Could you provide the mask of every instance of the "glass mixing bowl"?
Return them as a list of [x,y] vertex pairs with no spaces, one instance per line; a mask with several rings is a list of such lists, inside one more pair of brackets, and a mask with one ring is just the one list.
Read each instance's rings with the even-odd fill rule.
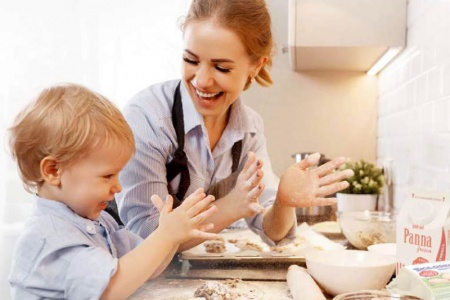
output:
[[337,217],[343,234],[352,245],[358,249],[366,250],[368,246],[381,243],[396,243],[396,226],[395,215],[384,212],[369,211],[352,211],[337,212]]

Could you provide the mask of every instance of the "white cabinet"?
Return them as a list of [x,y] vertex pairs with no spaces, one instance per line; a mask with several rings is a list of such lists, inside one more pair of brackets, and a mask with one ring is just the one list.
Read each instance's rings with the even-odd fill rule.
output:
[[407,0],[289,0],[289,52],[292,69],[297,71],[314,70],[328,70],[367,71],[391,47],[404,47],[406,42]]

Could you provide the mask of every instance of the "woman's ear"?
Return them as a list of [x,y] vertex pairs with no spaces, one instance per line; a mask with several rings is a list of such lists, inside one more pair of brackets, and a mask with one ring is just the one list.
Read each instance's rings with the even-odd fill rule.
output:
[[252,77],[256,76],[264,65],[265,65],[268,59],[268,57],[261,57],[256,63],[254,68],[255,68],[253,73],[254,75]]
[[49,184],[52,185],[57,186],[59,185],[61,181],[60,176],[60,165],[56,159],[50,156],[48,156],[41,160],[40,165],[40,169],[41,175],[44,181]]

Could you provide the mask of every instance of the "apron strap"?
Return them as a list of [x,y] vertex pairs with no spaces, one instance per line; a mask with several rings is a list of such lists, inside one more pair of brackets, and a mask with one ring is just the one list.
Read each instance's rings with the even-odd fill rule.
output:
[[181,99],[180,88],[181,81],[175,89],[174,102],[172,109],[172,121],[177,137],[178,147],[171,162],[166,165],[167,173],[166,177],[168,182],[172,181],[180,173],[180,182],[177,194],[172,196],[174,199],[174,208],[180,205],[190,185],[190,177],[188,169],[188,162],[186,154],[184,151],[185,136],[184,127],[184,118]]
[[116,199],[115,201],[115,197],[113,200],[109,202],[107,208],[104,210],[111,215],[118,224],[119,225],[124,225],[120,218],[119,214]]
[[[174,199],[174,208],[178,207],[184,199],[186,193],[190,185],[190,177],[188,167],[188,160],[184,148],[185,141],[184,122],[184,118],[180,90],[181,81],[175,89],[174,102],[172,109],[172,121],[177,137],[178,147],[175,152],[172,160],[166,166],[167,173],[166,178],[168,183],[172,181],[179,173],[180,175],[180,183],[176,195],[171,194]],[[242,140],[238,140],[232,147],[232,173],[236,172],[239,166],[240,157],[242,152]]]
[[232,148],[231,153],[232,151],[232,173],[236,172],[239,166],[240,157],[242,152],[242,140],[236,141]]

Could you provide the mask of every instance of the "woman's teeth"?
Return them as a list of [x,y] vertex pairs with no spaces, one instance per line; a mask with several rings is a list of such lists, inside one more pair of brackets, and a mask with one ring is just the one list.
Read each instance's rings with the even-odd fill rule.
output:
[[196,90],[196,92],[200,97],[205,98],[211,98],[216,96],[221,92],[213,93],[204,93],[198,90]]

